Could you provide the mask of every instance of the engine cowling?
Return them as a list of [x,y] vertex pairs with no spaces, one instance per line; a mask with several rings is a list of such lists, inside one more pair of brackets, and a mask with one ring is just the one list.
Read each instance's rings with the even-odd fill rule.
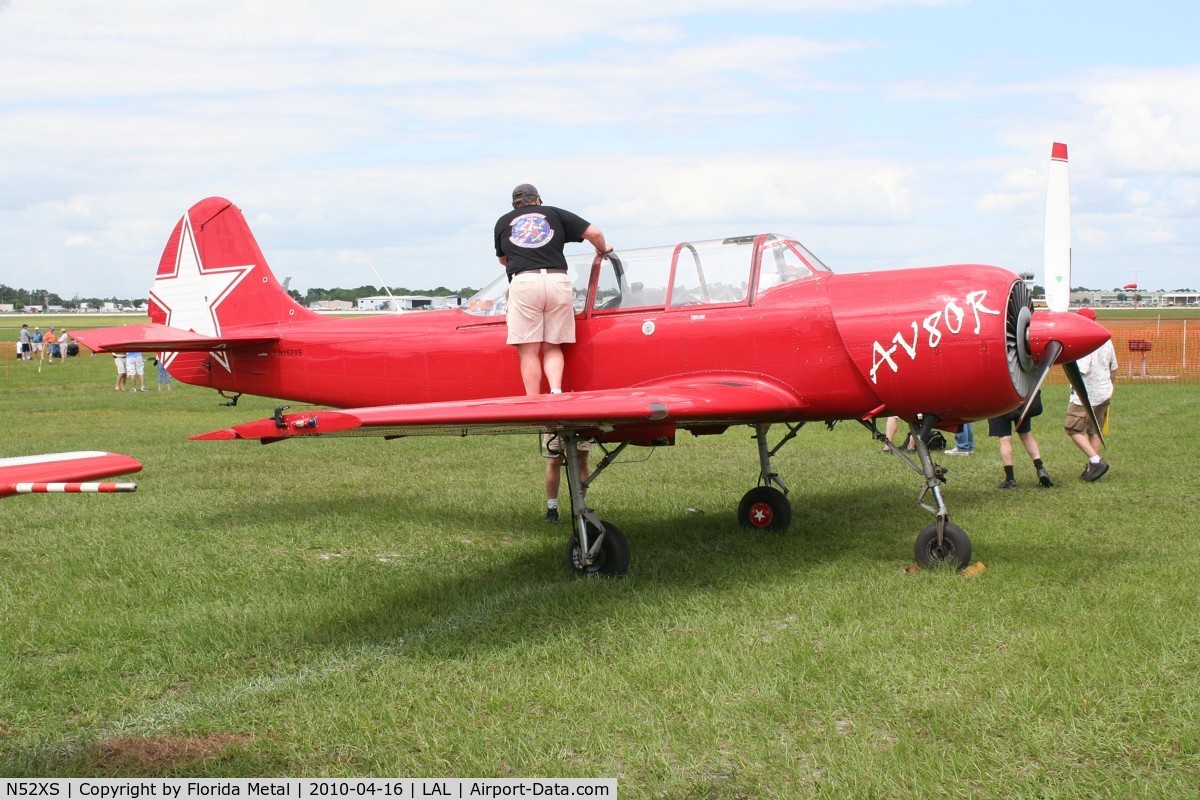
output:
[[1020,405],[1035,388],[1037,363],[1050,340],[1059,341],[1065,346],[1059,364],[1088,354],[1109,338],[1105,328],[1076,314],[1033,311],[1030,289],[1017,275],[1003,268],[979,265],[952,266],[830,276],[827,286],[834,317],[847,352],[887,413],[909,418],[930,413],[947,422],[983,419],[1005,413]]

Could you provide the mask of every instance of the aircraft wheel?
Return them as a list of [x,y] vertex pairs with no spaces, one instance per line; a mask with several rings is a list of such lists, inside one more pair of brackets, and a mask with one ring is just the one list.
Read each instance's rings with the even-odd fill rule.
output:
[[746,493],[739,504],[737,515],[739,523],[742,527],[761,530],[780,531],[787,529],[791,525],[792,513],[791,503],[781,491],[771,486],[759,486]]
[[915,542],[914,551],[917,562],[925,568],[934,568],[944,565],[950,565],[959,570],[969,565],[972,548],[970,540],[961,527],[948,522],[944,526],[942,545],[938,545],[937,526],[935,522],[921,531]]
[[[597,574],[607,577],[618,577],[627,573],[630,562],[630,554],[627,539],[615,525],[607,521],[601,520],[604,530],[604,537],[595,560],[589,565],[582,565],[582,555],[578,533],[573,532],[567,543],[566,552],[568,566],[580,576]],[[600,532],[588,521],[587,525],[589,540]]]

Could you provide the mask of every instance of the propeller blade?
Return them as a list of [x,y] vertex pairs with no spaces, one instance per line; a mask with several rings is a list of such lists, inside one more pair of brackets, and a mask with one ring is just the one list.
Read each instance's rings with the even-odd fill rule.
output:
[[1019,418],[1016,423],[1016,427],[1021,427],[1048,373],[1063,350],[1063,345],[1057,341],[1050,341],[1047,345],[1042,357],[1037,366],[1036,379],[1032,390],[1027,397]]
[[1077,398],[1087,411],[1099,438],[1103,445],[1103,435],[1092,405],[1080,370],[1076,361],[1063,364],[1064,369]]
[[1071,229],[1067,145],[1055,142],[1052,147],[1051,160],[1048,173],[1043,266],[1047,306],[1051,311],[1064,312],[1069,308],[1071,284]]

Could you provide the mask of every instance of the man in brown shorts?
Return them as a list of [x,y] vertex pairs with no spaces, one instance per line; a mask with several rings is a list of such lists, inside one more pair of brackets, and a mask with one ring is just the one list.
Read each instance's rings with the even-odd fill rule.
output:
[[513,210],[500,217],[494,226],[495,253],[506,269],[510,283],[507,314],[508,343],[517,346],[522,380],[527,396],[542,393],[543,372],[551,393],[561,393],[564,362],[561,345],[575,342],[574,293],[563,250],[566,243],[588,241],[600,253],[610,252],[602,232],[583,218],[563,209],[543,205],[537,189],[529,184],[520,184],[512,192]]
[[[1075,362],[1081,374],[1096,421],[1102,429],[1106,421],[1113,392],[1113,383],[1118,366],[1112,342],[1108,340],[1097,350]],[[1099,454],[1103,444],[1100,432],[1095,426],[1080,397],[1072,390],[1069,399],[1064,428],[1069,437],[1088,458],[1088,462],[1081,476],[1084,481],[1094,482],[1109,471],[1109,463]],[[1091,308],[1082,308],[1077,313],[1094,321],[1097,315]]]

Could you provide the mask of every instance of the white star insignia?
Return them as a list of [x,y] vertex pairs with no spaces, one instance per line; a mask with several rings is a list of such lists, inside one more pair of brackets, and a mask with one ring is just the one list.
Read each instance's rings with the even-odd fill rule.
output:
[[[174,269],[171,273],[157,275],[148,297],[165,312],[167,326],[215,337],[221,336],[221,328],[217,312],[219,306],[253,269],[254,265],[222,267],[204,267],[199,257],[189,216],[185,214],[182,221]],[[231,372],[226,353],[210,352],[211,356],[227,370]],[[169,353],[163,359],[164,366],[169,366],[177,354]]]

